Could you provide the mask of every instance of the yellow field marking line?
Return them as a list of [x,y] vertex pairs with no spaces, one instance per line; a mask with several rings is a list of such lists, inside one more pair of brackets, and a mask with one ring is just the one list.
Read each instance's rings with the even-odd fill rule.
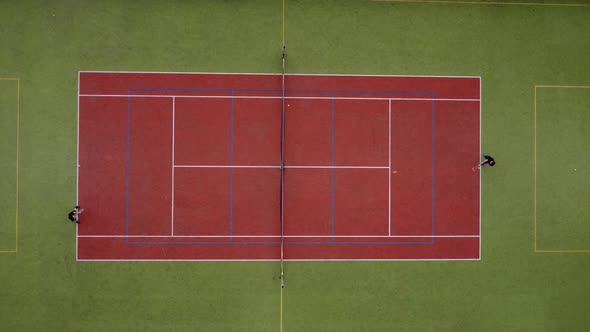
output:
[[283,288],[281,288],[280,293],[280,332],[284,331],[283,330]]
[[526,2],[488,2],[466,1],[444,0],[371,0],[377,2],[384,2],[407,3],[424,3],[447,4],[457,4],[480,5],[506,5],[529,6],[542,6],[565,7],[590,7],[590,4],[583,4],[567,3],[563,4],[555,3],[548,3]]
[[534,251],[537,252],[537,222],[536,218],[537,212],[537,85],[534,88]]
[[586,253],[590,252],[590,250],[551,250],[537,249],[537,88],[559,88],[582,89],[590,89],[590,86],[557,85],[535,85],[534,88],[534,253]]
[[19,124],[20,102],[20,78],[6,78],[0,77],[0,81],[17,81],[17,106],[16,129],[16,192],[15,225],[16,229],[15,234],[15,250],[0,251],[0,253],[18,253],[18,208],[19,186]]
[[590,250],[536,250],[536,252],[545,253],[589,253],[590,251]]
[[16,225],[15,246],[15,253],[18,252],[18,228],[19,194],[19,135],[19,130],[20,124],[19,120],[20,114],[20,81],[21,80],[17,79],[17,108],[16,131],[16,190],[16,196],[15,221]]
[[285,46],[285,4],[286,0],[282,0],[282,46]]
[[561,85],[535,85],[535,88],[564,88],[583,89],[590,89],[590,86],[579,86]]

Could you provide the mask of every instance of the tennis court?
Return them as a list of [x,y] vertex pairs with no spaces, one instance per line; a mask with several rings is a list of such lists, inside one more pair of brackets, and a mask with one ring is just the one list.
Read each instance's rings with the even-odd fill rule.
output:
[[[590,5],[587,0],[410,0],[95,1],[2,1],[2,51],[0,55],[0,294],[0,331],[175,331],[296,332],[403,331],[589,331],[590,176],[589,130],[590,108]],[[67,218],[77,203],[84,209],[77,225]],[[492,155],[498,164],[476,168],[484,153]]]
[[[88,211],[77,231],[78,259],[200,259],[204,260],[261,259],[279,259],[281,239],[281,196],[284,200],[284,259],[478,259],[480,255],[479,172],[470,169],[479,162],[480,108],[480,79],[476,77],[452,77],[287,75],[284,94],[279,75],[219,74],[114,73],[80,72],[78,204]],[[284,123],[284,188],[281,194],[281,103],[286,103]]]

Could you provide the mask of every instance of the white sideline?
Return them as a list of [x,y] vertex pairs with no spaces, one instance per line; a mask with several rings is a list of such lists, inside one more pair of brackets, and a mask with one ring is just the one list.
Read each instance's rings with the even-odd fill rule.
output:
[[[236,238],[280,238],[280,235],[203,235],[176,235],[172,236],[167,234],[161,235],[80,235],[77,237],[86,238],[227,238],[231,237]],[[472,235],[284,235],[285,238],[349,238],[424,238],[477,238],[481,236],[474,234]]]
[[[464,102],[478,102],[480,114],[480,156],[482,141],[482,95],[481,76],[452,76],[430,75],[375,75],[353,74],[288,74],[294,76],[351,76],[374,77],[439,78],[454,78],[479,79],[480,89],[479,98],[432,98],[427,96],[423,98],[415,97],[407,98],[383,97],[363,98],[359,97],[289,96],[283,98],[293,100],[302,99],[323,100],[383,100],[389,102],[389,166],[285,166],[285,168],[316,168],[339,169],[389,169],[389,197],[388,216],[389,230],[388,235],[331,235],[327,236],[317,235],[284,235],[288,238],[330,238],[334,237],[341,238],[420,238],[479,238],[479,258],[408,259],[285,259],[285,261],[463,261],[480,261],[482,247],[481,238],[481,217],[481,171],[479,180],[480,184],[479,201],[479,235],[391,235],[391,102],[399,100],[417,101]],[[79,235],[77,224],[76,229],[76,261],[83,261],[276,261],[280,259],[80,259],[78,252],[78,238],[107,237],[134,237],[141,238],[145,237],[186,238],[217,238],[229,237],[229,235],[212,235],[208,236],[190,235],[174,235],[174,176],[175,168],[211,168],[215,167],[226,168],[280,168],[280,166],[257,166],[253,165],[233,166],[211,165],[174,165],[174,154],[175,98],[214,98],[221,99],[225,98],[240,99],[281,99],[281,96],[231,96],[209,95],[152,95],[108,94],[80,94],[80,75],[86,73],[131,73],[185,75],[257,75],[280,76],[280,73],[236,73],[170,72],[120,71],[78,71],[77,111],[78,115],[77,141],[76,204],[78,204],[79,185],[80,105],[80,98],[87,97],[140,98],[172,98],[173,105],[172,168],[172,182],[171,235]],[[281,237],[276,235],[232,235],[232,237],[250,237],[259,238],[263,237],[276,238]],[[403,93],[391,93],[394,94],[403,95]]]
[[[482,228],[482,212],[481,214],[482,208],[482,191],[481,170],[479,173],[479,233],[480,237],[479,244],[479,254],[478,258],[481,260],[482,255],[481,250],[482,252],[482,242],[481,238]],[[479,154],[478,158],[482,156],[482,126],[483,128],[482,119],[482,104],[480,101],[479,105],[480,107],[479,112],[480,118],[479,122],[480,130],[480,135],[479,139],[480,141]],[[482,83],[481,76],[479,80],[480,94],[479,99],[482,100]]]
[[[237,261],[246,262],[277,262],[281,259],[78,259],[78,261],[107,262],[168,262],[172,261],[189,262],[233,262]],[[301,262],[345,262],[370,261],[368,262],[395,261],[402,261],[406,262],[419,261],[480,261],[480,258],[443,258],[441,259],[284,259],[284,261]]]
[[[244,73],[212,72],[170,72],[148,71],[79,71],[79,73],[119,73],[126,74],[124,73],[162,74],[168,74],[199,75],[256,75],[277,76],[281,76],[283,73]],[[414,78],[412,77],[421,78],[481,78],[481,76],[459,76],[437,75],[400,75],[366,74],[321,74],[291,73],[287,75],[302,76],[351,76],[358,77],[356,76],[377,77],[399,77]]]
[[[77,90],[78,88],[77,97],[77,141],[76,172],[76,206],[80,205],[79,204],[79,170],[80,166],[79,159],[80,134],[80,72],[78,72],[78,81]],[[76,224],[76,258],[78,261],[78,232],[79,234],[78,228],[79,224]]]
[[171,185],[171,235],[174,235],[174,186],[175,160],[175,96],[172,99],[172,155],[171,180],[172,178]]

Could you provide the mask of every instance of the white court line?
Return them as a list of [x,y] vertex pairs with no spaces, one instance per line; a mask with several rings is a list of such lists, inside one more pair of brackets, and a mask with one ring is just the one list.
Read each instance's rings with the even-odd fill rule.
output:
[[[281,73],[233,73],[223,72],[225,73],[217,72],[164,72],[152,71],[154,72],[146,71],[79,71],[79,73],[119,73],[123,74],[127,73],[138,74],[170,74],[177,75],[175,74],[192,75],[252,75],[275,76],[281,76]],[[349,76],[356,77],[360,76],[375,77],[398,77],[415,78],[413,77],[422,78],[481,78],[481,76],[456,76],[434,75],[402,75],[356,74],[319,74],[293,73],[289,73],[288,76]]]
[[388,233],[390,237],[391,235],[391,172],[392,174],[391,165],[391,142],[392,144],[391,135],[391,131],[392,127],[391,120],[392,122],[391,113],[391,101],[390,99],[388,105],[389,127],[388,125],[389,131],[389,141],[388,154],[389,158],[388,177]]
[[[262,73],[224,73],[176,72],[156,72],[134,71],[78,71],[78,103],[80,97],[122,97],[126,98],[133,97],[164,97],[168,98],[172,97],[185,98],[218,98],[221,96],[182,96],[160,95],[162,96],[148,95],[80,95],[80,73],[135,73],[158,74],[181,74],[220,75],[266,75],[279,76],[282,74],[272,73],[268,74]],[[477,261],[481,258],[453,258],[455,259],[441,258],[443,259],[284,259],[287,261],[461,261],[465,260],[470,261]],[[187,261],[277,261],[280,259],[79,259],[77,254],[77,260],[82,261]],[[296,76],[354,76],[377,77],[406,77],[410,78],[414,77],[435,78],[479,78],[481,82],[481,76],[452,76],[430,75],[377,75],[355,74],[289,74]],[[327,99],[359,99],[363,100],[367,99],[388,100],[433,100],[429,98],[366,98],[324,97]],[[480,99],[433,99],[436,101],[458,101],[481,102],[481,84],[480,86]],[[298,97],[301,99],[318,99],[318,97]],[[243,96],[243,98],[275,98],[273,97],[253,97]],[[474,235],[458,236],[459,237],[478,237]],[[481,212],[480,214],[480,234],[481,232]],[[480,257],[481,257],[481,240],[480,242]],[[78,246],[76,242],[76,252],[78,252]],[[288,98],[299,99],[296,97],[286,97]],[[480,118],[481,116],[481,103],[480,105]],[[428,235],[427,237],[432,237],[432,235]],[[85,237],[84,235],[79,237]]]
[[208,165],[173,165],[174,168],[279,168],[282,166],[261,165]]
[[390,167],[386,166],[285,166],[285,168],[298,169],[387,169]]
[[[167,98],[174,97],[178,98],[229,99],[282,99],[282,96],[241,96],[237,95],[232,97],[228,95],[168,95],[142,94],[132,95],[110,94],[81,94],[80,97],[93,97],[130,98]],[[426,101],[431,102],[432,100],[437,101],[462,102],[479,102],[479,99],[467,98],[463,99],[453,98],[424,98],[410,97],[406,98],[402,97],[335,97],[313,96],[285,96],[284,99],[302,100],[380,100],[387,101],[385,100]],[[402,93],[390,93],[393,95]]]
[[174,178],[175,168],[174,163],[175,165],[175,97],[172,97],[172,149],[171,178],[172,179],[171,184],[171,235],[174,235],[174,186],[175,182]]
[[[98,262],[134,262],[138,261],[145,262],[168,262],[172,261],[181,262],[234,262],[238,261],[243,262],[277,262],[281,259],[79,259],[79,261]],[[482,259],[476,258],[444,258],[440,259],[284,259],[284,261],[303,262],[313,261],[314,262],[320,262],[335,261],[342,262],[387,261],[401,261],[405,262],[420,261],[479,261]]]
[[[481,259],[482,243],[481,237],[482,229],[482,191],[481,170],[479,173],[479,233],[480,237],[479,244],[479,259]],[[480,141],[478,162],[482,155],[482,129],[483,125],[482,120],[482,104],[480,101],[479,106],[479,114],[480,118],[479,121],[480,137]],[[479,84],[480,90],[480,94],[479,99],[482,100],[482,81],[480,76]]]
[[[279,165],[276,166],[268,165],[214,165],[174,165],[175,168],[274,168],[279,169],[282,167]],[[284,168],[299,169],[388,169],[388,166],[300,166],[294,165],[296,166],[284,166]]]
[[[204,235],[176,235],[172,236],[168,234],[166,235],[79,235],[80,238],[227,238],[231,237],[236,238],[280,238],[280,235]],[[320,235],[285,235],[284,238],[333,238],[331,237],[340,238],[381,238],[385,239],[390,238],[477,238],[481,236],[477,235],[403,235],[346,235],[336,235],[332,236]]]
[[79,162],[80,130],[80,105],[79,107],[80,99],[79,91],[80,87],[80,80],[78,76],[78,87],[77,108],[77,146],[76,167],[76,205],[78,205],[79,187],[79,166],[80,168]]
[[[76,206],[80,205],[79,204],[79,170],[80,166],[79,162],[80,146],[80,72],[78,72],[78,76],[77,107],[77,145],[76,168]],[[76,224],[76,258],[78,261],[78,230],[79,224]]]

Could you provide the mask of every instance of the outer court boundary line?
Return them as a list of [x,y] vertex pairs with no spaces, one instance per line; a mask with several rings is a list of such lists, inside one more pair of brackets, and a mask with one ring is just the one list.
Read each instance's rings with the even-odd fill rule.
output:
[[[149,71],[79,71],[79,73],[111,73],[116,74],[120,73],[123,74],[127,73],[136,74],[171,74],[202,75],[254,75],[277,76],[282,76],[282,73],[241,73],[233,72],[235,73],[227,72],[171,72]],[[366,74],[343,74],[339,73],[325,74],[316,73],[312,74],[300,73],[289,73],[288,76],[352,76],[375,77],[405,77],[410,78],[414,77],[435,78],[477,78],[481,80],[481,76],[460,76],[438,75],[400,75]]]
[[[480,169],[478,174],[479,178],[479,258],[481,261],[482,253],[482,195],[482,173]],[[482,81],[480,77],[479,82],[479,101],[480,99],[479,108],[479,150],[478,161],[482,154],[482,130],[483,126],[482,117]]]
[[[455,76],[433,75],[378,75],[356,74],[288,74],[292,76],[346,76],[353,77],[357,76],[364,77],[397,77],[420,78],[465,78],[478,79],[480,87],[479,99],[473,98],[458,99],[454,98],[435,98],[431,95],[425,98],[369,98],[347,97],[305,97],[287,96],[286,99],[328,99],[333,100],[337,99],[364,100],[369,100],[374,99],[387,101],[402,100],[429,101],[434,103],[434,101],[457,101],[480,102],[480,153],[481,151],[481,100],[482,96],[481,91],[481,76]],[[196,74],[205,75],[255,75],[278,76],[282,74],[276,73],[239,73],[185,72],[158,72],[136,71],[78,71],[78,122],[79,120],[79,102],[81,97],[109,97],[138,98],[144,97],[177,98],[230,98],[234,99],[245,98],[265,98],[278,99],[283,97],[265,96],[201,96],[179,95],[131,95],[131,93],[119,95],[106,95],[80,94],[80,75],[83,73],[109,73],[122,74],[127,73],[150,74],[181,74],[192,75]],[[480,173],[480,206],[479,235],[462,235],[440,236],[431,234],[426,236],[414,235],[409,235],[404,237],[468,237],[479,238],[479,254],[477,258],[428,258],[422,259],[418,258],[368,259],[283,259],[286,261],[464,261],[481,261],[481,175]],[[78,230],[77,228],[76,249],[76,256],[78,261],[191,261],[278,261],[281,259],[160,259],[89,259],[79,258],[78,251],[78,237],[87,237],[83,235],[78,235]],[[383,237],[393,238],[397,237],[401,238],[405,236],[378,236]],[[368,237],[366,236],[347,236],[350,237]],[[134,237],[125,234],[124,237]],[[169,234],[162,237],[171,237]],[[335,166],[327,166],[331,169]],[[302,237],[295,235],[291,237]],[[328,237],[335,237],[332,234]],[[384,169],[391,167],[387,166]]]
[[534,252],[537,253],[590,253],[590,249],[578,249],[580,250],[572,249],[565,249],[561,250],[557,249],[556,250],[538,249],[537,240],[537,88],[556,88],[579,89],[590,89],[590,86],[582,85],[584,86],[566,85],[534,85],[534,196],[534,214],[533,212],[534,225],[533,229],[534,235]]
[[566,4],[552,3],[524,2],[513,2],[481,1],[466,1],[444,0],[371,0],[377,2],[405,3],[422,4],[422,3],[435,4],[452,4],[475,5],[496,5],[529,6],[542,6],[565,7],[590,7],[590,5],[588,4],[564,3]]
[[[77,237],[86,238],[226,238],[230,237],[237,238],[280,238],[280,235],[203,235],[126,235],[80,235]],[[477,238],[481,235],[474,234],[472,235],[284,235],[285,238],[365,238]]]
[[13,254],[18,254],[18,246],[19,232],[18,228],[19,224],[18,219],[19,213],[19,158],[20,124],[20,78],[4,78],[0,77],[0,81],[16,81],[17,85],[17,96],[16,123],[16,148],[15,165],[16,163],[15,172],[15,180],[16,184],[15,193],[16,196],[15,201],[15,250],[0,250],[0,253]]
[[[79,136],[80,130],[80,72],[78,72],[77,96],[77,144],[76,149],[77,147],[76,164],[76,206],[79,206],[79,171],[80,165],[79,160],[80,134]],[[78,260],[78,242],[79,228],[79,224],[76,224],[76,257]]]
[[[77,261],[102,261],[115,262],[113,261],[130,262],[138,261],[147,262],[168,262],[172,261],[189,262],[201,261],[204,262],[231,262],[235,261],[256,262],[277,262],[281,259],[77,259]],[[284,261],[301,262],[312,262],[319,261],[317,262],[332,261],[348,262],[355,261],[373,261],[377,262],[382,261],[403,261],[407,262],[416,261],[480,261],[482,258],[457,258],[451,259],[447,258],[441,259],[419,259],[411,258],[409,259],[284,259]]]

